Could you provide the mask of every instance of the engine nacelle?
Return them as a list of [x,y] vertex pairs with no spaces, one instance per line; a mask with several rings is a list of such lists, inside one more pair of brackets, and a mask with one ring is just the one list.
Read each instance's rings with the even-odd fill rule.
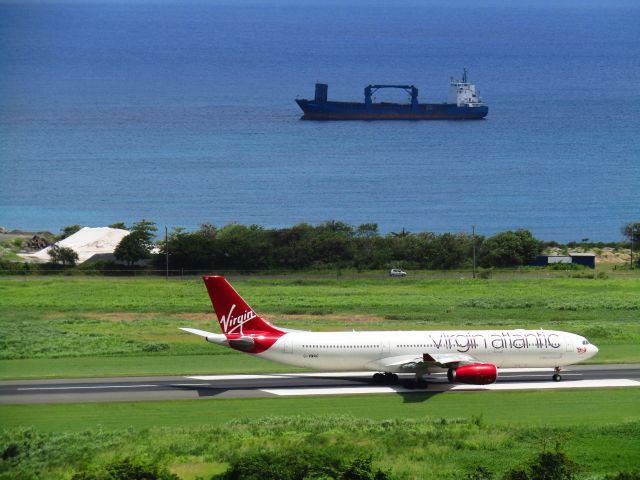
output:
[[495,365],[491,364],[471,364],[461,366],[456,369],[449,369],[447,376],[450,383],[461,383],[479,385],[484,385],[494,383],[497,377],[497,370]]

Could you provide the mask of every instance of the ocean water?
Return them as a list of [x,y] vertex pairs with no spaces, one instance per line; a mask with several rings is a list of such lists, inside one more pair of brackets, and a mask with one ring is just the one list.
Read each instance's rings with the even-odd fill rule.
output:
[[[640,2],[632,1],[404,1],[176,1],[0,1],[0,225],[10,228],[57,230],[73,222],[91,226],[148,218],[163,226],[193,229],[205,221],[219,225],[236,222],[274,227],[335,219],[357,224],[376,221],[382,231],[469,231],[472,225],[485,236],[508,229],[527,228],[545,240],[619,240],[621,225],[640,218]],[[357,122],[301,122],[295,97],[312,98],[315,81],[328,82],[331,99],[360,100],[368,83],[413,83],[419,87],[421,101],[447,101],[449,77],[459,76],[465,66],[490,108],[486,121]],[[404,100],[406,95],[391,91],[378,94],[378,100]]]

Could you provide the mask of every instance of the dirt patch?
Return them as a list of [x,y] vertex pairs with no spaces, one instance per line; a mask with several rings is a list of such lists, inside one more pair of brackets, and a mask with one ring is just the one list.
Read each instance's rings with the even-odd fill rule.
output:
[[138,312],[99,312],[97,313],[87,313],[83,314],[84,318],[95,320],[103,320],[117,322],[144,320],[155,318],[164,314],[156,313],[150,313],[146,312],[142,313]]
[[378,323],[384,321],[384,317],[379,316],[355,314],[357,315],[336,315],[332,314],[322,315],[309,315],[299,314],[291,315],[284,314],[280,315],[266,315],[262,317],[271,322],[276,322],[280,321],[285,322],[293,322],[297,321],[312,322],[316,321],[342,323]]
[[[374,323],[384,321],[383,317],[368,315],[336,315],[332,314],[322,315],[300,314],[260,314],[264,319],[277,325],[278,322],[294,322],[299,321],[310,322],[317,321],[343,323]],[[181,313],[174,316],[187,320],[209,322],[215,319],[213,313]]]
[[179,313],[172,316],[183,319],[187,320],[207,322],[211,321],[215,319],[213,312],[209,313]]
[[[378,323],[384,321],[384,317],[380,316],[356,314],[355,315],[339,314],[316,315],[306,314],[265,314],[261,316],[266,320],[275,324],[290,322],[328,322],[358,324]],[[175,313],[169,314],[159,312],[155,313],[143,312],[145,313],[113,312],[98,312],[96,313],[87,313],[83,314],[84,318],[95,320],[118,322],[122,322],[153,319],[161,316],[165,317],[169,316],[192,322],[214,322],[216,318],[213,313]]]

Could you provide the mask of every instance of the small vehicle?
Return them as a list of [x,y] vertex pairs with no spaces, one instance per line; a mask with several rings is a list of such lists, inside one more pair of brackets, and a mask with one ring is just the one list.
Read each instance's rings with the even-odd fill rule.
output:
[[389,270],[389,276],[394,277],[406,277],[407,275],[408,274],[404,271],[400,269],[394,269],[396,268]]

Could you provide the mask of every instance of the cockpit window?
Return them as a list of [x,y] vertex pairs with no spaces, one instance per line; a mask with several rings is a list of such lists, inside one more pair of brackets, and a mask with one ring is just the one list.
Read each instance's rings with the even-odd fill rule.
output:
[[582,345],[587,345],[590,343],[585,339],[582,340]]

